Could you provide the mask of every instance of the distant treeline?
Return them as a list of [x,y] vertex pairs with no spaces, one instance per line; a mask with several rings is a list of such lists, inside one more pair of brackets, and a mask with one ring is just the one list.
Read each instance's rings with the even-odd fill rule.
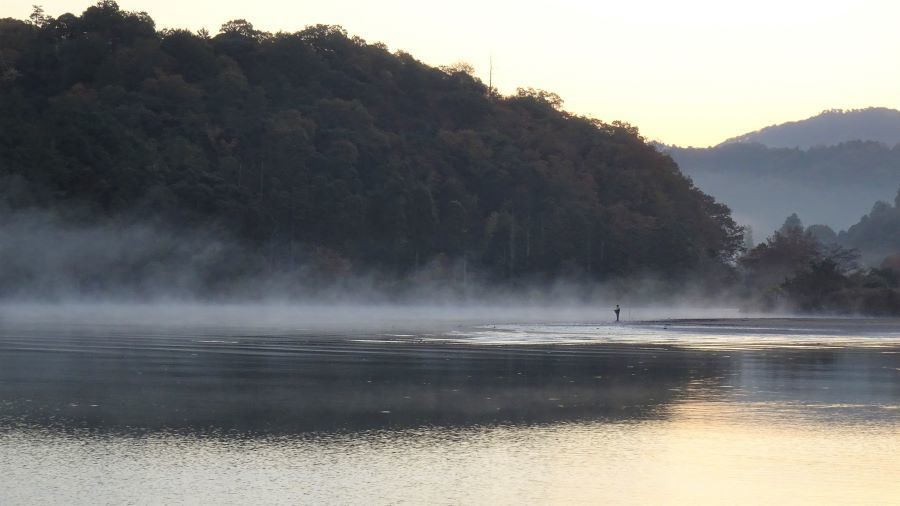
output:
[[838,233],[834,242],[860,252],[863,258],[868,264],[877,266],[885,261],[888,257],[900,254],[900,191],[899,189],[893,206],[889,203],[881,201],[876,202],[871,211],[862,217],[858,223]]
[[[828,226],[818,225],[804,227],[796,214],[788,217],[783,226],[764,242],[748,251],[739,261],[744,287],[744,300],[756,307],[767,309],[778,308],[804,312],[900,316],[900,191],[893,206],[883,202],[876,203],[871,213],[847,231],[836,234]],[[859,266],[860,249],[871,252],[882,251],[873,267]]]
[[[706,149],[694,148],[660,147],[675,159],[682,171],[702,189],[730,207],[737,221],[767,235],[778,227],[785,216],[795,212],[806,219],[844,229],[855,223],[875,201],[891,199],[900,184],[900,145],[888,145],[871,141],[850,141],[835,145],[814,147],[808,149],[767,147],[761,144],[729,143]],[[870,255],[864,250],[864,255],[868,261]]]
[[833,145],[812,147],[808,149],[792,148],[773,148],[757,143],[728,143],[710,148],[684,148],[664,146],[663,150],[671,154],[689,174],[705,172],[748,174],[763,178],[790,181],[805,181],[810,184],[823,186],[839,184],[862,185],[873,185],[886,184],[895,188],[900,182],[900,144],[887,145],[876,141],[848,141]]
[[[878,267],[890,257],[900,254],[900,190],[899,188],[892,204],[884,201],[876,201],[870,212],[862,216],[858,222],[843,230],[836,232],[832,227],[822,224],[815,224],[804,230],[822,244],[828,246],[838,246],[855,252],[864,265],[871,267]],[[787,219],[792,222],[799,221],[800,217],[795,213]]]
[[0,19],[0,174],[6,211],[27,208],[50,209],[77,222],[124,217],[230,234],[252,248],[267,270],[278,271],[312,260],[320,269],[338,274],[374,268],[403,277],[427,268],[453,279],[475,269],[493,279],[567,276],[596,280],[645,271],[672,278],[724,268],[738,255],[742,235],[726,208],[694,187],[671,159],[646,143],[632,126],[616,122],[610,124],[564,112],[556,94],[529,88],[503,97],[476,78],[465,64],[435,69],[409,55],[347,35],[341,27],[316,25],[294,33],[265,33],[242,19],[226,23],[216,35],[158,28],[147,14],[123,11],[112,1],[102,1],[79,15],[65,14],[53,19],[37,8],[29,21]]

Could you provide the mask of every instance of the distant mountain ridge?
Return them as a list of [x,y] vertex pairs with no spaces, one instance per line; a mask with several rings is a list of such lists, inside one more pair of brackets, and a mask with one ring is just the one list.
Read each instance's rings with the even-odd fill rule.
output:
[[891,148],[900,141],[900,111],[883,107],[872,107],[862,109],[846,110],[834,109],[824,111],[818,115],[802,120],[768,126],[759,130],[728,139],[719,145],[757,143],[772,148],[797,148],[806,149],[816,146],[829,146],[855,140],[880,142]]
[[688,148],[658,145],[658,149],[672,156],[682,171],[700,188],[731,208],[739,222],[766,236],[777,228],[786,216],[795,213],[812,222],[825,223],[837,229],[850,227],[878,200],[890,201],[900,182],[900,111],[886,108],[868,108],[848,111],[830,110],[808,119],[772,126],[728,140],[710,148]]

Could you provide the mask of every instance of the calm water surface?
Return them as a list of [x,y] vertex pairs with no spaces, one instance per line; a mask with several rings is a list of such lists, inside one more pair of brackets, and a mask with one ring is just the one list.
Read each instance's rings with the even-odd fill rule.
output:
[[207,322],[130,321],[5,314],[0,319],[0,504],[461,504],[583,503],[630,504],[786,504],[900,504],[900,322],[895,320],[757,319],[653,321],[624,325],[581,323],[411,323],[356,325],[352,330],[296,325],[211,324]]

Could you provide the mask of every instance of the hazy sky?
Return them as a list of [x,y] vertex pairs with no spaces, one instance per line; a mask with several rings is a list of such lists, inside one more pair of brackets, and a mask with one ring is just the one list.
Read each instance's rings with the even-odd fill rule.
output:
[[[705,146],[771,124],[808,117],[826,109],[877,106],[900,108],[900,34],[895,21],[900,18],[900,2],[885,0],[828,1],[766,0],[731,2],[722,0],[640,1],[492,1],[456,0],[451,2],[338,0],[294,1],[256,0],[119,0],[122,9],[147,11],[160,27],[208,28],[213,34],[226,19],[245,18],[261,29],[294,31],[313,23],[339,24],[370,42],[382,41],[393,50],[401,49],[434,66],[467,60],[486,82],[491,54],[494,61],[494,83],[505,93],[521,86],[541,88],[559,93],[568,110],[609,121],[617,119],[636,124],[647,138],[673,144]],[[79,13],[94,2],[82,0],[1,0],[0,17],[27,18],[33,3],[41,3],[48,14]]]

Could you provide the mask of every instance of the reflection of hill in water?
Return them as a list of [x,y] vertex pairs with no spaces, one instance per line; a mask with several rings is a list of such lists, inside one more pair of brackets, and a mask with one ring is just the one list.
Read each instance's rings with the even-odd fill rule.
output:
[[[652,340],[570,345],[495,345],[448,343],[395,334],[390,342],[380,335],[242,335],[217,330],[188,333],[171,327],[105,327],[48,325],[41,328],[0,325],[0,427],[22,424],[68,429],[86,428],[111,433],[140,433],[167,430],[202,433],[236,431],[241,433],[290,434],[445,426],[459,427],[498,424],[535,424],[591,420],[643,420],[669,417],[672,402],[723,401],[742,409],[764,409],[780,417],[804,416],[827,421],[895,420],[900,402],[900,348],[894,339],[881,346],[809,344],[810,333],[863,334],[863,327],[881,334],[896,326],[889,320],[748,320],[672,320],[656,339],[683,339],[685,347],[709,334],[719,340],[733,338],[737,347],[681,348]],[[776,347],[764,345],[774,331],[783,334],[794,328],[798,349],[779,340]]]
[[503,423],[539,423],[589,419],[638,419],[665,415],[665,408],[691,380],[721,378],[723,361],[714,355],[669,350],[604,347],[479,347],[441,344],[356,342],[329,338],[237,337],[203,338],[203,342],[180,336],[99,335],[86,331],[36,339],[0,337],[0,419],[114,431],[173,429],[206,431],[213,429],[271,433],[413,427],[427,425],[469,425]]

